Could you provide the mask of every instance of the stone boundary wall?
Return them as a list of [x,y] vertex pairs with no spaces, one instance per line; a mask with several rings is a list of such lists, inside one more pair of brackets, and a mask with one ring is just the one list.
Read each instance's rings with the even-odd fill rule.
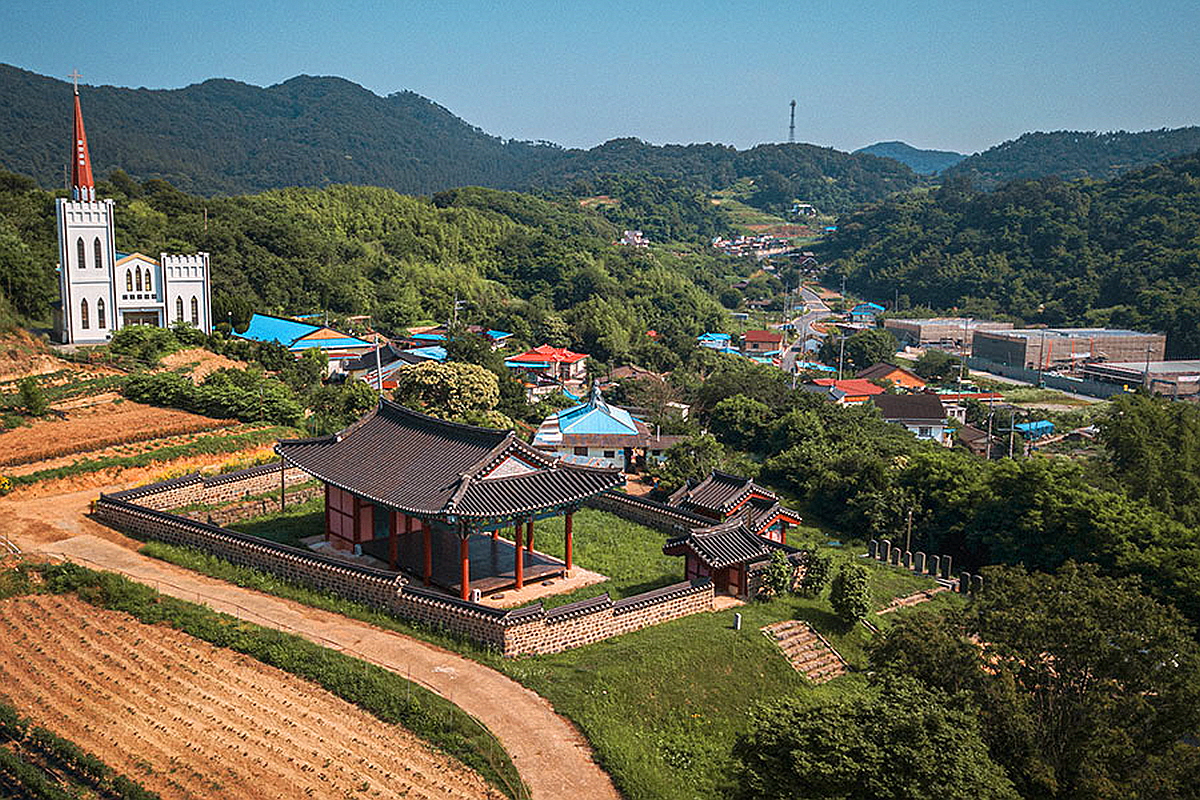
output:
[[587,501],[586,505],[659,530],[672,535],[685,533],[698,526],[709,526],[715,524],[714,520],[669,506],[656,501],[615,491],[608,491]]
[[329,592],[366,605],[386,610],[404,581],[399,576],[380,570],[349,564],[308,551],[273,542],[142,506],[110,495],[101,495],[94,505],[93,515],[100,521],[139,538],[163,541],[171,544],[198,549],[235,564],[267,572],[280,578],[320,591]]
[[[242,520],[261,516],[281,510],[278,496],[254,499],[217,509],[180,512],[180,516],[193,520],[206,522],[213,525],[223,526]],[[323,496],[324,486],[311,486],[287,491],[286,499],[287,507],[304,502],[314,497]]]
[[[143,507],[158,510],[178,508],[194,504],[216,505],[279,490],[281,465],[277,462],[259,465],[238,471],[205,477],[195,473],[115,493],[109,496],[117,499],[134,502]],[[311,480],[311,476],[296,467],[287,467],[284,477],[285,485],[290,486]]]
[[[547,610],[540,602],[517,609],[500,609],[465,601],[411,584],[398,574],[347,563],[309,551],[225,529],[210,523],[161,510],[194,503],[214,503],[267,491],[279,485],[280,464],[270,464],[208,479],[190,475],[114,494],[102,494],[93,507],[93,516],[103,523],[137,537],[201,550],[224,560],[275,575],[281,579],[335,595],[461,636],[510,656],[556,653],[713,608],[714,589],[710,579],[679,583],[615,601],[606,594]],[[290,467],[285,479],[291,484],[308,480],[308,475]],[[260,500],[238,505],[257,512]],[[613,504],[621,508],[643,508],[643,504]],[[672,512],[684,525],[690,515]],[[322,490],[305,488],[288,496],[309,492],[318,493]]]

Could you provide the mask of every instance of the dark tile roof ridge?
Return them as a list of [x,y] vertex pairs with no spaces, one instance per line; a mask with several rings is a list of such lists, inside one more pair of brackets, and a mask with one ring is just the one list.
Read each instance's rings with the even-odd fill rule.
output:
[[335,441],[335,435],[331,434],[322,436],[292,439],[283,439],[277,440],[275,447],[275,452],[279,453],[279,447],[283,445],[300,445],[324,443],[331,443]]
[[504,430],[484,427],[448,420],[421,412],[385,398],[381,398],[379,412],[385,412],[403,417],[407,417],[439,427],[478,434],[484,434],[503,437],[515,433],[511,430]]

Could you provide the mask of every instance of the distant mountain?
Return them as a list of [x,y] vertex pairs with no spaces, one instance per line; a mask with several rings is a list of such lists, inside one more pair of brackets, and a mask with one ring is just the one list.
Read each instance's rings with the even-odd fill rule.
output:
[[1027,133],[1015,140],[1008,141],[967,158],[944,172],[943,178],[969,178],[974,187],[989,191],[1011,180],[1054,176],[1067,180],[1083,178],[1109,179],[1135,168],[1200,150],[1200,127],[1191,126],[1177,129],[1163,129],[1134,133],[1121,131],[1107,133],[1068,131]]
[[956,152],[916,148],[902,141],[877,142],[853,152],[862,153],[893,159],[906,165],[919,174],[935,174],[955,165],[968,156]]
[[[430,100],[408,91],[382,97],[341,78],[300,76],[265,89],[221,78],[174,90],[85,87],[81,92],[93,163],[100,177],[119,167],[137,179],[163,178],[184,191],[203,194],[240,194],[290,186],[349,184],[385,186],[405,193],[426,194],[469,184],[506,189],[586,190],[588,182],[611,174],[647,174],[702,191],[723,188],[744,177],[760,183],[754,202],[782,208],[798,197],[835,213],[914,185],[919,180],[906,166],[810,145],[767,145],[744,151],[721,145],[653,146],[635,139],[617,139],[589,150],[567,150],[553,144],[505,140],[486,134]],[[36,178],[45,187],[60,187],[69,151],[70,87],[68,83],[0,64],[0,167]]]

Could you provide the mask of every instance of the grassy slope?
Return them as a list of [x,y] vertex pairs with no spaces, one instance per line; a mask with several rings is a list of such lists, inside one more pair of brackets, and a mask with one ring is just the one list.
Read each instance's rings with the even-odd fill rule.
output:
[[[560,654],[506,661],[478,648],[364,609],[187,551],[152,542],[145,552],[222,578],[328,608],[427,639],[487,663],[539,693],[580,726],[619,787],[631,800],[700,798],[724,794],[733,744],[751,705],[792,691],[820,695],[859,691],[864,679],[853,674],[815,688],[794,671],[759,628],[784,619],[804,618],[825,635],[854,668],[866,668],[865,647],[871,635],[862,625],[843,630],[825,598],[788,597],[742,605],[743,630],[732,630],[733,611],[697,615]],[[574,550],[577,565],[608,575],[609,581],[544,601],[550,606],[607,592],[617,598],[681,580],[683,560],[661,555],[665,534],[589,508],[575,517]],[[876,609],[893,599],[932,586],[931,582],[900,570],[869,562]],[[562,555],[562,520],[545,520],[535,525],[535,548],[552,555]],[[815,528],[791,529],[788,541],[797,547],[826,543],[830,536]],[[239,523],[241,530],[281,535],[276,516]],[[285,525],[293,526],[308,518],[302,536],[319,530],[320,515],[298,509]],[[861,547],[827,548],[837,563],[856,559]],[[888,615],[871,619],[882,628],[891,624]],[[956,601],[939,596],[938,606]]]

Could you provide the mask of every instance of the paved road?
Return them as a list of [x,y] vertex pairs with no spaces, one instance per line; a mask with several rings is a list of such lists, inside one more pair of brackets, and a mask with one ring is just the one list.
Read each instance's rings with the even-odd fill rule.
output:
[[556,713],[548,701],[491,668],[417,640],[352,619],[218,581],[136,553],[136,543],[84,516],[88,502],[98,494],[95,489],[53,497],[0,502],[0,526],[24,552],[72,559],[96,568],[117,572],[189,602],[201,602],[216,610],[259,624],[295,633],[323,645],[340,649],[409,678],[451,701],[484,724],[499,739],[535,800],[568,798],[616,800],[620,797],[607,774],[595,763],[590,746],[570,721]]
[[[791,320],[796,337],[795,342],[803,342],[806,333],[810,338],[822,336],[811,328],[812,323],[829,314],[829,309],[820,299],[816,293],[806,287],[801,287],[801,295],[804,301],[805,309],[804,313]],[[791,372],[800,353],[795,352],[789,345],[782,356],[781,367],[785,372]]]

